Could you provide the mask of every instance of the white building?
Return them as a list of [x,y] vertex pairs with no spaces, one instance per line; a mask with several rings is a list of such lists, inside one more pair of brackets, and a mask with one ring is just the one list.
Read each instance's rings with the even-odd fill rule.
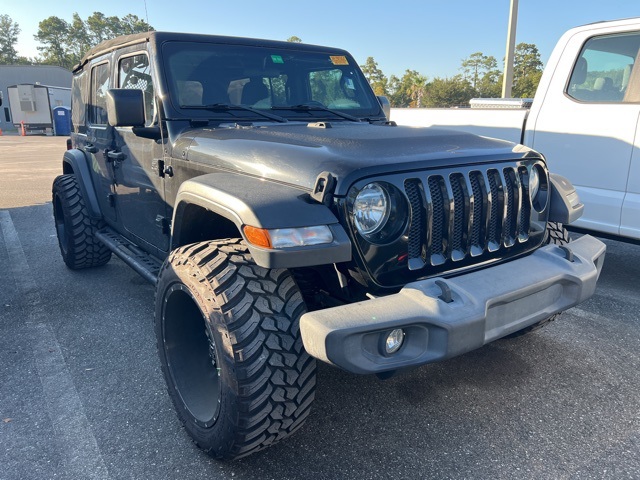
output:
[[3,101],[0,110],[0,128],[4,131],[15,130],[9,104],[9,96],[7,87],[14,85],[25,84],[39,84],[58,87],[63,87],[70,88],[72,80],[72,73],[64,68],[56,66],[40,65],[0,65],[0,90],[2,93]]

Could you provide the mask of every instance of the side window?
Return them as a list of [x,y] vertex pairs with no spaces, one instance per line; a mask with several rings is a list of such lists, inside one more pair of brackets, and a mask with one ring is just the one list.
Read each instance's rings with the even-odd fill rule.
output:
[[109,63],[105,63],[93,67],[91,77],[91,103],[89,120],[91,124],[100,125],[107,125],[106,94],[109,88]]
[[228,97],[231,103],[245,105],[255,108],[269,109],[273,105],[282,105],[286,104],[286,88],[287,74],[282,74],[272,77],[267,77],[261,76],[253,77],[249,77],[231,81],[227,90]]
[[154,92],[152,80],[150,73],[149,61],[146,54],[136,54],[129,56],[120,58],[118,72],[118,88],[133,89],[139,89],[143,91],[145,110],[146,125],[152,125],[155,111],[154,104]]
[[271,94],[273,105],[286,105],[289,103],[286,88],[287,88],[288,74],[281,74],[280,75],[268,78],[267,81]]
[[336,69],[313,71],[309,73],[309,84],[311,96],[311,100],[319,102],[328,108],[341,109],[357,108],[368,106],[368,102],[360,98],[358,93],[360,85],[357,84],[353,76],[341,69]]
[[640,33],[594,37],[586,42],[575,65],[568,85],[567,94],[573,98],[580,101],[598,103],[625,103],[638,101],[638,95],[640,76],[640,65],[636,62],[640,48]]

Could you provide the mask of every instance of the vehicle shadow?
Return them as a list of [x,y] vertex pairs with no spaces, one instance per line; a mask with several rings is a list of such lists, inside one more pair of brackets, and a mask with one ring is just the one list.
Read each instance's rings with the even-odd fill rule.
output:
[[530,385],[540,380],[540,364],[549,345],[543,336],[531,335],[526,338],[498,342],[458,358],[441,363],[418,368],[384,381],[374,376],[356,376],[319,363],[318,385],[313,412],[303,428],[292,437],[269,449],[228,465],[225,469],[242,478],[431,478],[437,470],[447,476],[459,471],[454,458],[461,450],[486,451],[486,437],[491,434],[498,416],[507,424],[517,424],[521,415],[520,409],[532,407],[537,393]]

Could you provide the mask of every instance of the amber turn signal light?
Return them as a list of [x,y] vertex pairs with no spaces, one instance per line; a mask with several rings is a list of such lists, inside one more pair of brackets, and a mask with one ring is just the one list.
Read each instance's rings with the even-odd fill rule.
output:
[[253,245],[265,248],[272,248],[271,240],[269,234],[268,230],[246,225],[243,228],[246,239]]

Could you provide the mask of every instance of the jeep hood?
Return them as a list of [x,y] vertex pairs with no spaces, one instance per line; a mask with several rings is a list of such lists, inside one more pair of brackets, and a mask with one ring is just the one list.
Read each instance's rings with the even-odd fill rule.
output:
[[318,175],[326,170],[339,180],[335,194],[344,195],[353,182],[364,177],[396,172],[421,170],[449,165],[491,162],[521,158],[535,154],[530,149],[504,141],[436,128],[418,128],[345,122],[315,124],[293,123],[241,126],[232,125],[211,129],[188,130],[174,143],[174,155],[227,171],[236,171],[311,190]]

